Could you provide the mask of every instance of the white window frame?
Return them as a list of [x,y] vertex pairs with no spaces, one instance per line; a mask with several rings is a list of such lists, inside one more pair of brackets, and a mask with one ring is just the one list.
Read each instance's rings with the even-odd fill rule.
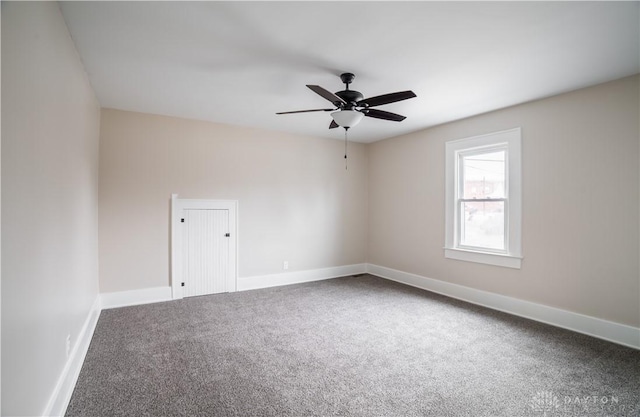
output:
[[[446,142],[445,147],[445,194],[445,241],[444,254],[446,258],[513,268],[521,268],[522,255],[521,250],[522,197],[521,164],[521,128],[516,128],[508,130]],[[460,174],[460,162],[461,156],[482,152],[488,152],[505,148],[507,157],[506,168],[505,223],[505,251],[471,247],[460,246],[460,217],[459,213],[461,197]]]

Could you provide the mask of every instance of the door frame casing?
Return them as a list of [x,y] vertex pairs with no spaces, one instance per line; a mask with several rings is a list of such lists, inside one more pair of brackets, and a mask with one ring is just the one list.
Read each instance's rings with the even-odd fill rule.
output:
[[171,201],[171,281],[172,299],[183,299],[183,293],[181,283],[184,282],[183,272],[182,257],[184,241],[180,224],[184,209],[208,209],[215,210],[217,209],[229,211],[229,231],[230,235],[229,250],[230,258],[229,263],[231,271],[228,281],[227,286],[229,292],[237,292],[238,264],[238,200],[232,200],[182,199],[178,199],[178,194],[171,194]]

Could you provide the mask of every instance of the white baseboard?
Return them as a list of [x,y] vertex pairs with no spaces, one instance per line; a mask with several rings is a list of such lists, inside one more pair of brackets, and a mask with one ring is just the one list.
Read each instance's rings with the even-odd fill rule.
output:
[[[366,272],[366,264],[355,264],[350,265],[303,271],[238,278],[237,287],[239,291],[308,282],[321,280],[362,273]],[[102,309],[106,309],[137,305],[173,300],[171,286],[159,287],[108,293],[102,293],[100,296]]]
[[572,312],[531,302],[450,283],[367,263],[367,272],[377,276],[461,300],[518,316],[530,319],[616,343],[640,350],[640,329],[638,328]]
[[88,350],[100,313],[100,296],[98,295],[95,300],[79,334],[76,342],[72,350],[43,413],[44,416],[63,416],[68,406]]
[[168,301],[172,300],[172,294],[170,285],[165,287],[160,287],[148,288],[118,292],[104,293],[100,294],[102,309],[106,309],[129,306],[153,303],[158,302]]
[[238,278],[237,287],[238,291],[242,291],[308,282],[316,281],[334,278],[362,273],[366,273],[366,264],[354,264],[350,265],[340,266],[326,268],[265,275]]

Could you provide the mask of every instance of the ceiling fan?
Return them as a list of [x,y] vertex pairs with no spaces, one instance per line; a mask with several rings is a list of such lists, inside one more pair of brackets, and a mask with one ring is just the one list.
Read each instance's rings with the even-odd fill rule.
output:
[[336,128],[340,126],[348,129],[354,126],[361,121],[364,116],[380,119],[399,122],[407,117],[398,114],[371,108],[373,107],[396,102],[416,97],[415,93],[409,90],[376,96],[365,99],[362,93],[349,89],[349,85],[353,82],[355,75],[351,73],[344,73],[339,76],[345,85],[344,90],[333,93],[317,85],[307,85],[307,87],[333,104],[334,108],[302,110],[275,113],[279,115],[284,114],[303,113],[307,112],[332,111],[331,115],[333,119],[328,129]]

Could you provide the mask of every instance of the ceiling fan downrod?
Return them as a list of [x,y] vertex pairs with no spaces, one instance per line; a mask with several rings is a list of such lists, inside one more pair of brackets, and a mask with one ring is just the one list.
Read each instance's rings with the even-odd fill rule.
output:
[[344,73],[340,75],[341,80],[345,85],[345,90],[349,90],[349,84],[351,84],[355,78],[355,75],[352,73]]

